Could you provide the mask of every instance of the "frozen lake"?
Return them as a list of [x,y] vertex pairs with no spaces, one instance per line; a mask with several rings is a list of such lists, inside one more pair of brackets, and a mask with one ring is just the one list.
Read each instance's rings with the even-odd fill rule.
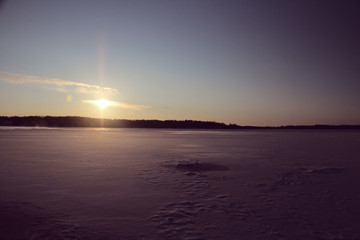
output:
[[360,239],[360,209],[359,205],[360,197],[360,131],[295,131],[284,130],[250,131],[206,131],[138,129],[38,128],[16,128],[2,127],[0,131],[0,239],[172,239],[246,239]]

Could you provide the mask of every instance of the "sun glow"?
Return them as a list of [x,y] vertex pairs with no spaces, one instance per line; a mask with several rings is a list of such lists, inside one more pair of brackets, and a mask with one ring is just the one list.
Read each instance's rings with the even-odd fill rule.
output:
[[114,107],[126,109],[130,109],[140,111],[146,109],[151,108],[150,106],[142,105],[136,105],[124,103],[123,102],[111,101],[104,99],[101,99],[97,100],[81,100],[83,104],[84,103],[88,103],[96,105],[102,110],[107,107],[109,106]]
[[91,101],[99,107],[99,108],[103,110],[105,107],[112,105],[112,102],[109,101],[104,99],[101,99],[97,100]]

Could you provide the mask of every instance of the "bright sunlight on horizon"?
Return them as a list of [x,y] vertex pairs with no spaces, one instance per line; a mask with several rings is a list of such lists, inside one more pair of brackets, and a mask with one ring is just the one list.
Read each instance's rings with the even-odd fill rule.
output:
[[97,100],[94,100],[93,103],[97,105],[101,110],[102,108],[102,110],[108,106],[111,106],[112,104],[111,102],[105,99],[101,99]]

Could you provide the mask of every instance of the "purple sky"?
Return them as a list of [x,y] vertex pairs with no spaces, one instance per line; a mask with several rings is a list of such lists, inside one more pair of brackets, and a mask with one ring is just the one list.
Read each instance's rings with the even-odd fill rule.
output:
[[[30,1],[12,0],[0,4],[0,115],[73,115],[128,119],[179,119],[209,120],[244,125],[323,124],[360,124],[360,1],[205,1],[199,0],[159,1],[130,1],[34,0]],[[114,103],[102,111],[96,105],[88,103],[99,99],[107,99]]]

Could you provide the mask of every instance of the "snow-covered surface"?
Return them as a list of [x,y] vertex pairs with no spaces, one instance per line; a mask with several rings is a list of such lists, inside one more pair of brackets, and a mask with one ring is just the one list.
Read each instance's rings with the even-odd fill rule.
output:
[[0,239],[180,239],[246,239],[360,239],[360,190],[360,132],[352,131],[196,131],[181,130],[53,128],[0,128]]

